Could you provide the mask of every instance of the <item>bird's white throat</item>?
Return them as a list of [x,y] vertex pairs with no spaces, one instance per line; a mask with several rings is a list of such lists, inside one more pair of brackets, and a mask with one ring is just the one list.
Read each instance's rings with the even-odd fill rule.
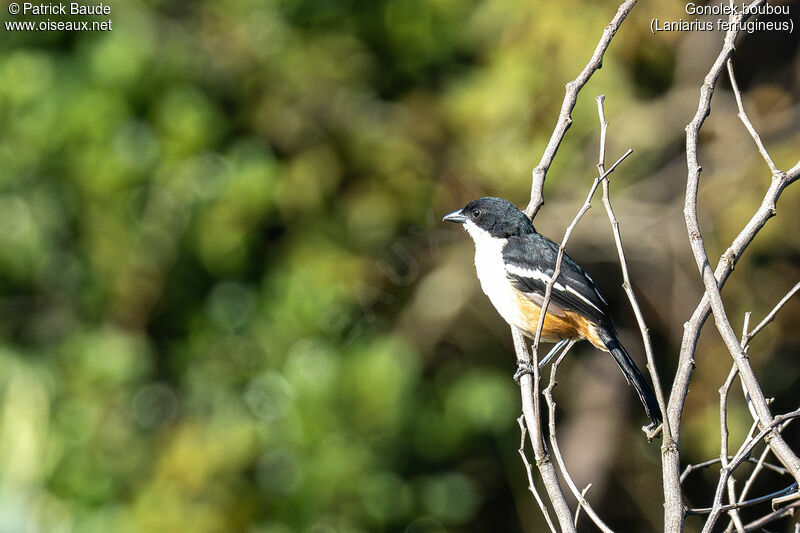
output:
[[469,220],[464,223],[464,227],[475,243],[475,264],[478,277],[483,291],[488,297],[498,312],[507,323],[521,327],[523,319],[519,314],[519,309],[516,303],[516,296],[513,288],[507,277],[503,257],[503,251],[508,239],[495,237]]

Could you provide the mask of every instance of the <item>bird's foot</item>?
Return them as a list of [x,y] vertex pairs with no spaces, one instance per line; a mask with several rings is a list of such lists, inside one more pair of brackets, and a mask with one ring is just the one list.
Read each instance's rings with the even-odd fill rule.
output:
[[642,426],[642,430],[645,434],[648,441],[649,442],[659,434],[662,430],[662,423],[657,423],[654,421],[646,426]]
[[514,381],[518,384],[520,384],[520,381],[523,375],[528,374],[533,375],[535,370],[534,365],[528,362],[517,361],[517,369],[513,376]]

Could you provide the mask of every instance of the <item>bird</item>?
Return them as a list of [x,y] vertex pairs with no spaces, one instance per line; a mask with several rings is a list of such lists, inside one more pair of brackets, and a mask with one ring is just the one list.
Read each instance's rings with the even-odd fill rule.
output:
[[[462,208],[444,216],[443,221],[461,224],[475,243],[475,266],[482,290],[505,321],[531,339],[535,338],[547,285],[554,274],[560,245],[537,232],[531,220],[510,201],[495,197],[484,197],[471,201]],[[608,303],[591,277],[568,255],[564,252],[558,277],[553,285],[540,339],[545,342],[557,342],[554,348],[543,360],[543,364],[561,347],[585,339],[599,349],[611,354],[629,384],[633,386],[652,424],[647,428],[654,429],[661,423],[662,414],[654,394],[638,367],[619,340],[610,315]],[[521,366],[515,375],[517,381],[523,373],[531,373],[531,369]]]

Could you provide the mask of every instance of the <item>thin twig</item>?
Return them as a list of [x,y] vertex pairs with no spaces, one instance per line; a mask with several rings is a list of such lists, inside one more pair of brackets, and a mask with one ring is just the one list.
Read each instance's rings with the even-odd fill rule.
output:
[[574,524],[576,528],[579,521],[580,514],[582,507],[581,502],[580,504],[581,499],[585,500],[585,497],[589,490],[592,486],[592,483],[588,483],[586,487],[581,491],[581,498],[578,503],[576,511],[574,520]]
[[591,200],[602,180],[612,173],[620,163],[626,159],[633,151],[629,148],[610,168],[599,177],[595,179],[583,204],[566,230],[560,245],[553,274],[546,285],[545,293],[534,339],[532,351],[538,356],[538,349],[547,309],[548,309],[551,297],[553,287],[560,273],[565,248],[570,238],[573,231],[582,217],[591,207]]
[[[720,417],[721,447],[720,462],[723,469],[728,469],[728,438],[729,434],[727,426],[727,410],[728,394],[738,372],[735,362],[731,367],[728,376],[719,391],[720,397]],[[735,527],[738,533],[743,533],[743,523],[737,509],[730,509],[729,514],[730,520],[729,527]],[[737,502],[735,491],[735,480],[732,474],[727,478],[728,499],[731,504]],[[751,314],[749,312],[745,314],[741,341],[740,345],[746,350],[745,345],[745,340]],[[715,506],[721,505],[721,499],[717,500],[717,497],[721,497],[722,480],[720,481],[715,496]],[[745,442],[749,440],[757,427],[754,423],[746,437]],[[749,397],[745,394],[749,406],[750,406]],[[744,501],[743,497],[740,501]]]
[[599,529],[605,533],[613,533],[613,531],[604,523],[578,489],[567,469],[565,461],[559,447],[556,434],[555,412],[556,404],[553,398],[553,389],[557,385],[556,374],[559,366],[576,341],[571,340],[556,360],[551,366],[550,379],[549,383],[543,393],[548,406],[549,420],[549,437],[550,447],[558,465],[562,475],[566,481],[568,486],[578,501],[578,508],[583,507]]
[[784,516],[793,514],[796,509],[800,508],[800,502],[795,503],[775,511],[765,516],[746,525],[745,528],[746,532],[754,531],[761,528],[766,524],[784,517]]
[[[728,468],[728,441],[729,433],[727,425],[727,410],[728,394],[738,372],[734,365],[730,371],[724,383],[719,389],[720,399],[720,431],[721,435],[720,444],[720,462],[723,469]],[[735,490],[735,480],[732,474],[727,478],[728,499],[732,503],[737,501]],[[729,510],[729,516],[740,533],[744,527],[736,507],[734,507]],[[715,504],[721,504],[721,489],[715,493]],[[719,496],[719,502],[716,500]]]
[[[771,503],[773,510],[777,509],[777,507],[784,503],[791,501],[800,500],[800,492],[794,491],[788,494],[779,496],[774,498]],[[797,490],[797,486],[796,482],[794,486]]]
[[[755,446],[762,440],[766,440],[765,437],[776,432],[779,432],[785,427],[784,423],[795,418],[800,417],[800,408],[793,411],[776,416],[768,426],[762,429],[754,436],[743,444],[735,456],[731,459],[727,469],[731,471],[738,467],[745,459]],[[788,473],[791,474],[791,471],[787,469]],[[780,426],[777,431],[774,429]]]
[[[723,512],[751,506],[773,500],[775,498],[792,494],[796,492],[798,486],[797,483],[793,483],[793,484],[781,490],[755,498],[748,500],[731,504],[724,505],[720,508]],[[688,514],[707,514],[711,512],[713,508],[709,507],[707,508],[699,508],[686,510]]]
[[518,451],[526,470],[529,491],[532,493],[540,508],[552,533],[557,533],[557,532],[547,509],[535,486],[533,478],[531,465],[527,458],[525,451],[525,447],[526,427],[523,420],[523,416],[520,416],[517,421],[520,428],[521,436],[520,447]]
[[[764,468],[772,470],[780,474],[788,474],[789,472],[785,469],[778,470],[778,467],[764,461],[770,450],[769,447],[765,447],[761,455],[757,461],[754,469],[746,481],[744,486],[740,495],[740,499],[744,499],[747,495],[755,479],[760,471]],[[780,425],[779,431],[783,431],[786,427],[794,421],[794,419],[789,419]]]
[[[709,516],[703,528],[703,531],[710,531],[721,513],[724,512],[720,497],[721,489],[725,484],[733,471],[742,463],[752,450],[762,439],[766,441],[768,445],[780,435],[780,430],[775,428],[782,425],[786,421],[800,416],[800,408],[794,411],[774,417],[772,421],[757,434],[744,442],[727,466],[721,468],[718,485],[715,495],[714,504],[710,511]],[[769,436],[769,440],[765,438]]]
[[773,308],[759,324],[751,331],[745,335],[745,345],[749,343],[764,327],[774,320],[775,316],[793,295],[800,291],[800,282],[798,282]]
[[731,59],[727,59],[727,69],[731,85],[736,101],[739,112],[738,116],[753,139],[762,157],[767,164],[773,176],[778,175],[780,171],[775,164],[765,147],[758,133],[752,124],[747,115],[744,108],[742,98],[734,73]]
[[[666,412],[666,403],[655,362],[648,328],[631,283],[619,226],[610,199],[610,180],[606,177],[603,181],[603,202],[613,233],[623,278],[623,287],[634,312],[643,342],[649,371],[657,401],[662,414]],[[606,135],[608,124],[605,118],[604,109],[604,96],[600,95],[596,98],[601,129],[599,157],[597,166],[600,176],[606,175],[605,170]],[[672,445],[671,431],[667,424],[662,424],[663,434],[663,445],[668,447]],[[652,432],[645,429],[648,439],[653,439],[658,428],[654,428]]]
[[[765,460],[770,451],[770,447],[765,446],[756,463],[756,465],[746,480],[739,497],[740,500],[745,499],[752,485],[766,463]],[[792,421],[788,421],[786,424]]]
[[601,94],[595,98],[597,105],[600,124],[600,146],[598,156],[598,162],[597,167],[599,176],[603,174],[605,170],[606,142],[608,123],[605,117],[604,110],[604,105],[605,95]]
[[636,3],[636,0],[626,0],[619,7],[615,15],[605,29],[589,61],[577,77],[565,85],[565,94],[556,125],[539,163],[532,171],[532,181],[530,202],[525,210],[526,215],[532,220],[543,204],[543,189],[546,174],[566,133],[572,122],[571,115],[576,103],[578,94],[594,73],[601,68],[604,55],[618,29]]
[[[681,484],[694,471],[720,463],[720,458],[717,457],[700,463],[697,463],[687,465],[681,474],[680,479]],[[763,462],[763,467],[782,475],[788,474],[788,470],[778,465],[766,462]],[[761,461],[751,457],[745,459],[745,462],[753,463],[758,467]],[[732,459],[733,456],[729,456],[728,459]],[[770,448],[765,448],[767,452]]]

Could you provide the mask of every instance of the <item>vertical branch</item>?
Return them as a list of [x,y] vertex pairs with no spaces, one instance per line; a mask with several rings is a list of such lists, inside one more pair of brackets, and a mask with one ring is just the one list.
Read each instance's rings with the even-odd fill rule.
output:
[[555,468],[546,449],[542,435],[541,410],[539,394],[540,380],[540,374],[535,352],[533,362],[522,333],[517,328],[511,327],[518,364],[526,365],[533,369],[533,374],[523,374],[520,379],[520,385],[524,420],[528,430],[529,437],[534,453],[534,457],[546,491],[560,526],[562,533],[574,533],[575,529],[572,522],[572,515],[558,480]]
[[[727,425],[727,414],[728,394],[737,374],[735,366],[730,369],[729,374],[724,383],[719,389],[720,399],[720,462],[723,469],[728,468],[728,443],[729,433]],[[736,502],[735,483],[733,476],[731,476],[727,479],[728,497],[730,503]],[[736,509],[731,509],[729,512],[731,519],[736,526],[737,532],[742,533],[743,525]],[[717,502],[717,496],[715,493],[715,505],[721,505],[721,496]],[[747,331],[747,319],[745,322],[744,331]]]
[[[603,181],[603,202],[612,230],[618,254],[623,280],[623,286],[635,315],[645,349],[647,363],[659,407],[663,415],[666,411],[666,403],[654,357],[648,328],[645,322],[644,317],[631,284],[628,267],[624,251],[619,224],[616,218],[610,199],[610,180],[606,177]],[[606,134],[608,123],[605,118],[604,109],[604,96],[600,95],[596,98],[601,129],[599,157],[597,168],[601,176],[604,175],[606,144]],[[672,446],[671,430],[667,422],[666,416],[664,416],[663,433],[663,446]]]
[[518,452],[525,467],[528,480],[528,484],[529,490],[533,495],[552,533],[557,533],[549,513],[545,504],[535,487],[532,471],[532,467],[525,453],[525,439],[527,432],[523,417],[522,416],[517,419],[520,430],[521,438]]
[[604,112],[604,104],[605,96],[602,94],[596,97],[596,100],[598,112],[598,116],[600,123],[600,144],[598,158],[597,168],[600,175],[604,174],[605,167],[606,145],[606,140],[608,124]]
[[720,398],[720,429],[721,433],[719,461],[722,467],[709,516],[702,530],[703,533],[708,533],[713,526],[722,509],[723,490],[730,477],[731,466],[728,461],[728,455],[727,451],[728,443],[728,435],[726,419],[727,415],[727,395],[737,373],[735,367],[730,372],[723,386],[719,388]]

